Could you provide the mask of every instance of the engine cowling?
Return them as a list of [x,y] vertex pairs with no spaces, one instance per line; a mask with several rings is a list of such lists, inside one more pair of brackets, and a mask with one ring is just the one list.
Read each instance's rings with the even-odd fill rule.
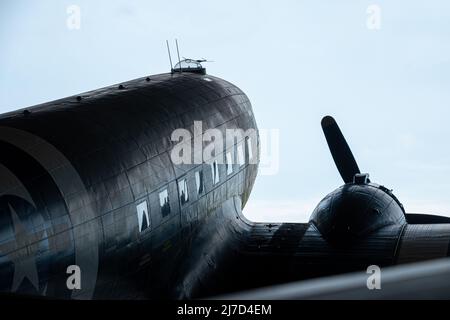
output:
[[318,204],[311,217],[310,222],[314,224],[325,239],[332,242],[339,243],[358,240],[366,237],[378,229],[395,224],[406,224],[406,218],[403,206],[393,194],[392,191],[384,187],[370,182],[368,178],[368,174],[356,174],[353,183],[348,183],[339,188],[328,195]]

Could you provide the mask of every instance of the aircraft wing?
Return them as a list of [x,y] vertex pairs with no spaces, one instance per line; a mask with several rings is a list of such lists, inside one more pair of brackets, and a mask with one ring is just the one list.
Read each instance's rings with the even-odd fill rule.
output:
[[372,274],[362,272],[297,282],[254,290],[220,297],[220,299],[229,300],[372,300],[376,299],[383,300],[391,300],[406,299],[410,300],[427,299],[450,299],[450,259],[442,259],[381,269],[380,289],[370,290],[367,283]]
[[449,224],[450,222],[450,218],[448,217],[441,216],[437,215],[421,214],[413,213],[407,213],[406,216],[407,222],[410,224]]

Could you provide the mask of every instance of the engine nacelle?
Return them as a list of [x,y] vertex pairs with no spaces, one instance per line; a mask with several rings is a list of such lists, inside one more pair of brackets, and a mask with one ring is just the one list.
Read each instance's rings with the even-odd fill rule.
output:
[[403,206],[393,194],[392,191],[384,187],[370,182],[368,178],[368,174],[356,174],[353,183],[348,183],[326,196],[319,204],[314,211],[311,217],[310,222],[314,224],[326,240],[336,243],[344,243],[356,241],[365,237],[377,230],[386,226],[397,224],[406,224],[406,218]]

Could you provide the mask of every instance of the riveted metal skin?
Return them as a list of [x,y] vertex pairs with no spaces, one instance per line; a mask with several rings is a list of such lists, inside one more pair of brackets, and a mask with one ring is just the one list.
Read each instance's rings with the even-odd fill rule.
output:
[[403,209],[393,197],[375,184],[363,183],[351,183],[343,186],[331,193],[322,200],[312,214],[310,222],[314,224],[325,238],[334,243],[351,242],[357,241],[361,238],[367,237],[376,230],[391,225],[397,225],[402,226],[406,224],[406,218]]
[[[26,115],[21,110],[0,116],[0,292],[72,299],[172,299],[205,297],[279,283],[365,269],[370,265],[386,266],[402,262],[446,256],[450,235],[450,225],[408,225],[396,213],[391,217],[384,197],[380,194],[379,203],[380,213],[387,223],[371,225],[358,218],[356,209],[352,214],[354,230],[361,230],[354,241],[337,247],[326,237],[327,221],[304,224],[267,224],[248,221],[241,212],[248,200],[258,171],[258,160],[251,164],[247,150],[245,164],[234,163],[232,173],[227,172],[226,164],[218,164],[219,182],[214,181],[211,163],[174,165],[170,156],[175,144],[170,135],[177,129],[184,129],[193,134],[195,121],[202,121],[202,132],[215,128],[223,133],[228,129],[258,129],[249,99],[239,88],[217,77],[195,73],[173,73],[147,77],[32,107]],[[71,265],[80,265],[82,290],[68,290],[66,268]],[[180,200],[180,182],[186,180],[189,201]],[[225,154],[246,143],[244,139],[222,149]],[[166,206],[171,210],[163,215],[161,197],[166,191],[168,196]],[[199,194],[197,183],[200,170],[203,175],[204,186]],[[259,157],[259,138],[256,136],[254,157]],[[363,217],[370,219],[372,213],[362,211]],[[433,252],[424,253],[430,245]],[[345,192],[358,186],[348,186]]]

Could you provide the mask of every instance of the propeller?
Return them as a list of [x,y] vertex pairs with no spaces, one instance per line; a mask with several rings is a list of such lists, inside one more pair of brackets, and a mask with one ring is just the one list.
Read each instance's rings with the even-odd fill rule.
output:
[[[358,175],[360,175],[360,171],[356,161],[341,131],[334,118],[330,116],[327,116],[322,119],[321,125],[331,153],[338,170],[345,183],[350,183],[354,182],[354,179],[358,179]],[[421,214],[415,214],[405,213],[406,218],[408,223],[413,224],[450,224],[450,217],[445,217],[437,215]],[[388,192],[396,201],[401,207],[404,212],[403,206],[391,192]],[[384,190],[388,190],[385,188],[380,186]]]
[[341,176],[345,183],[349,183],[353,182],[354,177],[356,174],[360,174],[360,171],[356,161],[341,131],[334,118],[330,116],[327,116],[322,119],[321,125],[331,153],[338,170]]

